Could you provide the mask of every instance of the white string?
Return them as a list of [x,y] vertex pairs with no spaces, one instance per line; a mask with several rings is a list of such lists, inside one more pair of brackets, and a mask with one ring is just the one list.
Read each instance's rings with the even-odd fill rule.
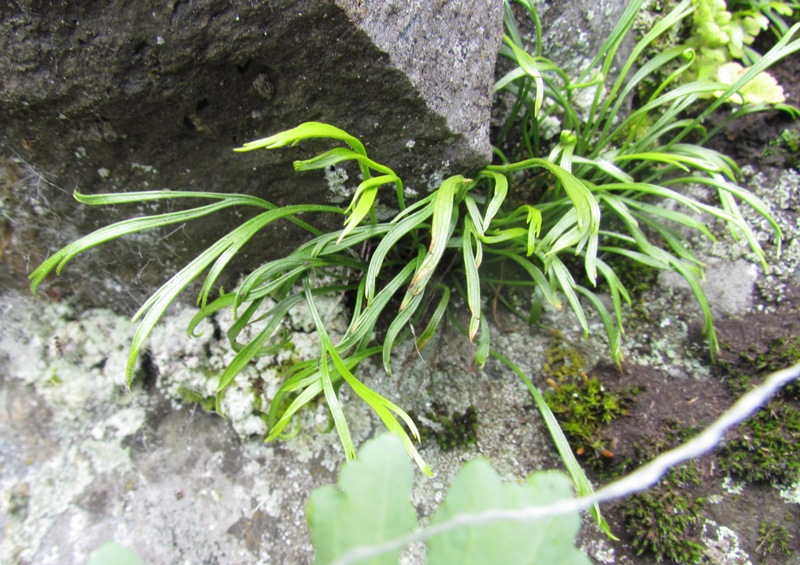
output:
[[349,565],[370,557],[402,548],[411,543],[423,541],[457,528],[481,525],[506,520],[528,521],[561,515],[587,509],[597,502],[604,502],[629,496],[653,486],[671,468],[681,463],[698,457],[717,446],[727,430],[745,420],[784,385],[800,376],[800,363],[772,374],[760,385],[744,395],[702,432],[681,446],[660,455],[652,461],[626,476],[599,489],[593,495],[575,499],[569,499],[542,506],[533,506],[512,510],[491,510],[475,513],[462,514],[443,523],[419,529],[407,535],[380,544],[355,547],[329,565]]

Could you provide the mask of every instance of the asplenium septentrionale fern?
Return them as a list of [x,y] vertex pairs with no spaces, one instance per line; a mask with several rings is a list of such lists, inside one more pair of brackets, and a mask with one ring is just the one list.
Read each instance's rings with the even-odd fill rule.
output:
[[[546,303],[555,309],[567,305],[588,334],[587,307],[600,316],[608,336],[611,356],[620,363],[623,308],[631,296],[612,266],[612,257],[678,273],[688,282],[702,308],[711,351],[718,347],[702,282],[702,263],[691,250],[688,237],[695,232],[713,238],[712,222],[723,222],[736,237],[744,237],[762,262],[765,254],[739,208],[749,206],[773,223],[777,242],[781,237],[763,202],[737,183],[738,169],[731,159],[703,145],[719,128],[707,132],[703,121],[768,66],[800,48],[797,25],[730,87],[701,79],[689,83],[677,80],[694,62],[693,50],[680,44],[641,60],[656,39],[693,12],[693,2],[684,0],[658,22],[638,42],[621,68],[612,71],[617,50],[631,29],[642,2],[632,2],[595,59],[576,78],[542,56],[540,41],[530,51],[517,28],[510,1],[505,3],[507,33],[502,53],[515,67],[497,82],[496,90],[510,93],[514,100],[497,141],[497,162],[475,172],[449,177],[428,195],[406,204],[403,182],[392,169],[369,158],[362,141],[331,125],[311,122],[245,145],[238,151],[275,150],[311,139],[330,141],[331,149],[294,164],[297,171],[312,171],[334,166],[357,168],[362,178],[347,209],[315,203],[278,207],[256,196],[220,193],[156,191],[74,196],[86,205],[119,205],[175,199],[197,202],[191,209],[129,219],[98,230],[55,253],[31,274],[33,292],[51,271],[59,272],[73,257],[107,241],[144,230],[192,221],[232,206],[251,208],[256,214],[217,241],[159,288],[133,318],[140,322],[131,347],[126,377],[131,381],[145,340],[168,306],[194,281],[204,277],[197,301],[199,309],[188,330],[221,310],[233,310],[234,322],[226,332],[235,356],[219,379],[218,399],[245,366],[280,346],[282,321],[297,305],[306,304],[320,337],[318,357],[290,366],[268,409],[269,440],[280,437],[299,410],[322,395],[348,458],[355,457],[355,448],[338,394],[345,383],[397,434],[420,467],[430,472],[413,444],[418,430],[404,410],[369,388],[357,375],[360,362],[379,355],[387,372],[391,373],[391,352],[408,337],[422,350],[451,308],[454,292],[465,300],[469,320],[467,334],[480,367],[490,356],[490,333],[484,297],[511,281],[529,292],[533,313]],[[253,267],[234,291],[217,293],[217,280],[235,255],[258,232],[275,222],[292,222],[309,232],[311,239],[279,258]],[[342,337],[334,338],[321,319],[316,303],[322,296],[352,295],[349,327]],[[301,218],[307,213],[344,215],[343,229],[324,233]],[[392,219],[379,222],[374,208],[382,190],[400,207]],[[699,200],[680,190],[685,184],[699,184],[716,191],[717,202]],[[660,81],[631,111],[623,111],[646,78]],[[724,122],[773,107],[761,104],[737,106]],[[531,1],[518,1],[540,39],[540,22]],[[545,121],[560,123],[561,132],[554,140],[545,135]],[[611,312],[592,287],[602,282],[611,299]],[[575,100],[582,89],[591,92],[589,107],[580,107]],[[557,425],[547,420],[558,442]]]

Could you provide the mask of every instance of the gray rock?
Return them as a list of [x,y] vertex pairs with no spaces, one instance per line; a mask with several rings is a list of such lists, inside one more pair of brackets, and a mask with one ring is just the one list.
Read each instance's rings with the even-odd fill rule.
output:
[[[430,178],[448,171],[469,171],[489,161],[488,123],[495,56],[502,32],[502,9],[497,0],[467,1],[365,2],[353,0],[273,0],[262,2],[204,0],[166,3],[149,0],[134,3],[64,0],[54,3],[33,0],[13,2],[0,9],[0,157],[4,252],[9,258],[0,283],[18,287],[23,275],[47,254],[76,235],[141,210],[88,210],[72,202],[72,190],[90,193],[167,188],[243,192],[262,196],[277,204],[329,200],[328,186],[320,173],[295,174],[290,162],[325,146],[320,145],[268,153],[233,154],[233,146],[312,120],[330,122],[364,139],[372,157],[393,167],[412,188],[425,188]],[[178,232],[116,245],[96,255],[54,293],[78,294],[86,304],[136,302],[166,275],[237,223],[232,215],[182,227]],[[277,255],[303,235],[282,225],[254,241],[234,269]],[[341,219],[320,220],[335,228]],[[359,183],[353,171],[349,183]]]
[[[569,2],[548,1],[537,7],[542,22],[543,32],[543,47],[544,55],[572,72],[583,69],[586,63],[594,57],[603,43],[607,40],[628,4],[627,0],[573,0]],[[630,50],[624,46],[621,51],[623,55]]]
[[464,141],[469,149],[482,158],[491,152],[487,117],[491,109],[491,94],[486,88],[486,78],[494,74],[495,56],[502,30],[498,26],[497,15],[502,13],[502,3],[497,0],[457,0],[449,2],[433,2],[429,0],[393,0],[369,3],[359,0],[339,0],[359,27],[367,33],[379,48],[389,54],[392,63],[404,72],[412,83],[425,97],[427,105],[434,111],[444,117],[450,130],[464,136]]
[[[196,346],[177,349],[189,310],[166,321],[153,360],[160,373],[155,387],[136,386],[129,392],[121,384],[130,328],[126,319],[105,310],[85,310],[78,318],[66,305],[35,303],[32,298],[8,295],[0,311],[0,499],[0,563],[85,564],[91,552],[111,540],[128,547],[148,564],[186,563],[287,564],[310,563],[312,551],[303,510],[312,489],[333,482],[345,457],[335,432],[321,433],[328,416],[324,408],[304,410],[298,420],[303,432],[292,439],[265,443],[259,437],[239,438],[223,419],[203,412],[198,406],[180,406],[164,395],[179,357],[185,370],[194,371],[206,361],[202,341],[216,342],[210,331]],[[433,401],[445,398],[454,411],[474,405],[479,418],[477,444],[443,453],[432,440],[421,446],[423,456],[436,472],[435,479],[416,471],[413,501],[422,515],[430,516],[463,461],[481,455],[490,459],[503,478],[518,480],[534,470],[557,466],[548,434],[522,384],[491,360],[482,374],[468,372],[472,351],[452,327],[438,347],[425,350],[425,361],[411,348],[399,353],[397,368],[404,378],[390,378],[374,365],[363,367],[359,374],[372,389],[423,415]],[[352,391],[341,389],[351,433],[357,446],[386,429],[377,417]],[[519,334],[500,338],[501,351],[529,371],[528,363],[543,345],[520,347]],[[423,563],[419,554],[405,563]],[[298,348],[305,341],[298,331]],[[171,345],[175,359],[167,357]]]
[[[741,316],[751,310],[753,301],[753,294],[759,271],[756,264],[743,259],[739,259],[735,261],[724,261],[717,259],[706,259],[704,289],[715,318],[721,318]],[[659,284],[666,288],[680,289],[687,294],[691,293],[691,289],[685,279],[675,272],[663,271],[659,273]],[[699,310],[699,305],[691,304],[695,309]]]

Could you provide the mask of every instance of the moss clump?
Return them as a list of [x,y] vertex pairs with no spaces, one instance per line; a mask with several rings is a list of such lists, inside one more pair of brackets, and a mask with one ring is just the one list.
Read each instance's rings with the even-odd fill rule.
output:
[[800,158],[797,157],[800,152],[800,130],[796,129],[784,129],[777,138],[769,142],[768,146],[763,150],[762,155],[765,157],[773,157],[784,158],[786,167],[787,168],[800,166]]
[[632,544],[638,555],[651,554],[658,563],[666,560],[682,564],[696,563],[700,558],[704,548],[699,537],[699,528],[704,499],[687,497],[679,490],[686,485],[687,471],[673,470],[660,482],[650,490],[626,499],[622,509],[627,531],[633,536]]
[[[796,481],[800,475],[800,457],[796,449],[800,436],[800,409],[797,404],[800,399],[800,385],[796,381],[784,387],[777,399],[771,401],[754,416],[738,428],[738,436],[727,442],[719,452],[719,466],[730,475],[747,482],[774,482],[786,484]],[[800,361],[800,337],[791,336],[772,340],[765,351],[750,349],[739,354],[739,364],[726,367],[729,372],[728,383],[736,393],[744,393],[752,387],[754,378],[792,365]]]
[[[688,490],[702,484],[700,473],[694,461],[674,468],[655,486],[644,492],[627,499],[622,503],[621,511],[626,531],[632,538],[631,543],[638,555],[650,555],[658,562],[666,560],[679,563],[696,563],[705,548],[700,539],[702,511],[705,503],[704,499],[691,496]],[[667,421],[663,437],[655,438],[649,437],[631,445],[632,455],[623,461],[618,462],[606,473],[609,481],[650,461],[661,453],[687,440],[698,432],[696,428],[683,426],[677,421]]]
[[586,361],[576,348],[571,346],[561,339],[554,338],[545,352],[546,360],[542,368],[546,375],[550,378],[562,382],[574,380],[578,377],[585,378]]
[[773,339],[769,344],[766,351],[762,353],[751,350],[740,353],[740,359],[748,365],[748,369],[757,372],[771,372],[779,370],[796,363],[800,360],[800,336],[791,336]]
[[780,139],[791,151],[796,153],[800,151],[800,131],[796,129],[785,129],[781,134]]
[[728,442],[720,450],[718,459],[720,468],[735,477],[750,482],[775,482],[787,485],[797,480],[800,475],[800,457],[796,448],[800,440],[800,411],[785,401],[771,402],[738,429],[739,437]]
[[791,553],[789,545],[793,537],[784,526],[772,521],[765,520],[760,523],[758,536],[758,544],[755,552],[759,554],[763,557],[774,555],[787,555]]
[[[800,337],[791,336],[774,339],[770,344],[766,352],[754,356],[749,359],[756,370],[760,373],[774,372],[793,365],[800,362]],[[790,398],[796,400],[800,400],[800,383],[796,380],[786,385],[780,394],[784,398]]]
[[574,450],[579,455],[591,455],[589,461],[594,467],[600,458],[609,458],[613,456],[607,445],[608,441],[603,435],[603,427],[620,416],[627,415],[631,397],[628,393],[621,394],[607,389],[595,376],[578,383],[563,383],[545,394],[546,401],[555,415]]
[[[434,441],[444,452],[477,444],[478,417],[476,409],[472,406],[467,407],[463,412],[448,412],[445,406],[435,401],[430,408],[424,415],[433,425],[422,424],[418,425],[421,441]],[[416,420],[414,413],[410,413],[411,418]]]
[[617,418],[628,414],[628,409],[636,390],[630,389],[615,391],[608,388],[595,377],[588,377],[584,372],[585,362],[577,351],[563,343],[551,344],[547,352],[547,362],[543,365],[552,389],[545,393],[545,400],[558,420],[571,445],[577,454],[589,456],[588,463],[595,468],[602,468],[613,454],[607,445],[608,441],[603,434],[604,427]]

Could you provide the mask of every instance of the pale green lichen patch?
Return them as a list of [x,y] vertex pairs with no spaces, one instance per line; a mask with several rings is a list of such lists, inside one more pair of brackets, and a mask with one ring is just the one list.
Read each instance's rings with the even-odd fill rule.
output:
[[711,563],[717,565],[754,565],[749,556],[740,546],[740,540],[738,535],[732,530],[726,526],[718,525],[714,520],[706,520],[703,525],[702,538],[705,548],[702,555]]

